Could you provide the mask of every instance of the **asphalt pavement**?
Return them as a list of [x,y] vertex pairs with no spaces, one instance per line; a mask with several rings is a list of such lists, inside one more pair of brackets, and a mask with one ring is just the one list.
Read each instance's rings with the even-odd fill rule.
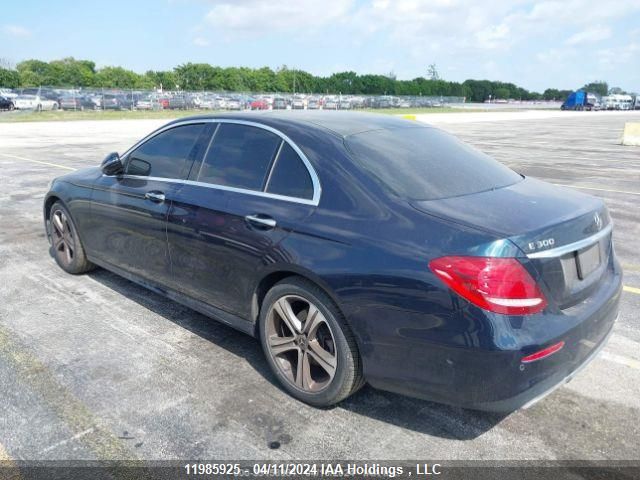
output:
[[269,371],[257,341],[101,269],[82,276],[66,275],[49,256],[42,220],[42,201],[50,179],[73,169],[96,164],[110,151],[122,151],[164,121],[142,120],[0,124],[0,458],[25,459],[373,459],[639,459],[640,431],[640,258],[640,148],[619,145],[625,121],[640,121],[640,112],[532,112],[429,114],[418,118],[448,130],[520,172],[604,198],[613,216],[615,249],[626,271],[620,317],[607,347],[581,374],[535,406],[506,416],[469,411],[366,388],[334,408],[317,409],[298,402],[280,390]]

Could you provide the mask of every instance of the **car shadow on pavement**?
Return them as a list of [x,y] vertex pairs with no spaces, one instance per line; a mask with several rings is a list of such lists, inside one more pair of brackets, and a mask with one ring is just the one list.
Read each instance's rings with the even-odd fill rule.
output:
[[447,439],[462,440],[471,440],[485,433],[506,418],[509,414],[475,411],[414,398],[375,389],[367,385],[363,389],[339,404],[338,407],[410,430],[429,435]]
[[[361,390],[336,406],[325,409],[341,408],[365,416],[424,434],[449,439],[468,440],[476,438],[489,430],[502,421],[507,415],[485,412],[473,411],[408,397],[375,389],[366,385]],[[273,385],[279,386],[265,359],[259,342],[249,336],[180,304],[155,293],[115,274],[100,268],[87,274],[94,280],[181,327],[247,361],[252,368]],[[287,395],[283,390],[282,395]]]

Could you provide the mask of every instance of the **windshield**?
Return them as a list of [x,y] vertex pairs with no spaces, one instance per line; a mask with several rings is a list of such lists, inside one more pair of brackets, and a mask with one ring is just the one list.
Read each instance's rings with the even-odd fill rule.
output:
[[434,128],[426,127],[376,130],[348,136],[344,142],[353,155],[354,160],[371,173],[374,177],[398,196],[414,200],[430,200],[464,195],[504,187],[520,181],[522,177],[507,167],[449,134]]

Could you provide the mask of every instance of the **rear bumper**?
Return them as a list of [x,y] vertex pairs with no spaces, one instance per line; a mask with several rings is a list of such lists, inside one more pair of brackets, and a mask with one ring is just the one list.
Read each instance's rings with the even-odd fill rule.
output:
[[[528,317],[488,316],[482,320],[483,311],[476,309],[465,313],[460,322],[471,329],[462,333],[451,332],[452,326],[437,318],[431,318],[432,328],[417,328],[415,320],[410,328],[406,328],[407,320],[398,318],[398,324],[388,330],[384,343],[366,344],[363,349],[365,377],[373,387],[436,402],[477,410],[508,412],[532,405],[572,379],[594,358],[607,342],[618,314],[622,285],[622,274],[618,271],[610,276],[592,301],[579,311]],[[522,363],[522,358],[563,340],[566,344],[562,349],[546,358],[530,363]]]
[[564,377],[559,373],[550,376],[529,389],[522,392],[510,398],[489,402],[481,403],[474,406],[476,409],[485,411],[508,412],[514,411],[521,408],[526,409],[532,406],[562,386],[568,383],[594,359],[607,343],[614,328],[612,328],[605,337],[583,361],[580,365]]

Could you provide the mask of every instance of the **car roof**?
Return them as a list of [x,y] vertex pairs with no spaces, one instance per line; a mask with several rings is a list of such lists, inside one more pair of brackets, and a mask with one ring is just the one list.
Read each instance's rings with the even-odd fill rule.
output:
[[388,114],[379,114],[360,112],[321,111],[294,111],[285,110],[281,111],[221,113],[180,118],[170,123],[183,122],[187,120],[208,119],[230,119],[250,121],[260,123],[278,129],[288,125],[293,126],[313,127],[327,131],[339,137],[343,137],[373,130],[408,128],[427,127],[427,125]]

